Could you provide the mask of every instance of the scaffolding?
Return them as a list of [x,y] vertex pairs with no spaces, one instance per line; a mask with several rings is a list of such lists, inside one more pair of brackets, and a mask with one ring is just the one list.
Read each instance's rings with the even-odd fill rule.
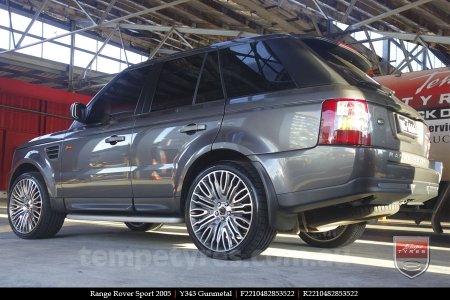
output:
[[[111,79],[113,75],[131,64],[156,57],[232,39],[272,33],[288,32],[301,35],[329,37],[353,46],[369,58],[377,75],[384,75],[449,66],[450,32],[449,17],[450,5],[447,1],[433,0],[393,0],[383,4],[373,0],[307,0],[303,1],[285,0],[184,0],[169,1],[148,0],[145,6],[134,1],[72,0],[67,1],[53,0],[0,0],[0,9],[8,15],[0,25],[0,31],[8,35],[8,45],[0,45],[0,76],[13,77],[40,84],[51,84],[55,87],[81,91],[95,90]],[[45,50],[41,44],[56,45],[68,53],[62,61],[53,61],[51,55],[42,54]],[[37,23],[50,25],[61,28],[61,32],[51,35],[36,35],[34,28]],[[75,39],[88,38],[96,41],[96,48],[89,50],[80,46]],[[25,24],[14,24],[13,14],[26,18]],[[83,54],[87,57],[82,65],[79,61]],[[38,52],[30,49],[41,49],[41,57],[36,57]],[[105,55],[108,49],[117,55]],[[99,67],[102,61],[109,69]]]

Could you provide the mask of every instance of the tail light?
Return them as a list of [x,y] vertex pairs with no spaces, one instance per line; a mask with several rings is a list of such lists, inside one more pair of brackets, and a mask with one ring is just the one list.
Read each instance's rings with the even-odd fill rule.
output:
[[322,109],[321,124],[319,136],[319,144],[326,145],[348,145],[369,146],[371,142],[370,140],[369,123],[369,115],[367,103],[365,100],[353,99],[331,99],[325,101],[322,105]]

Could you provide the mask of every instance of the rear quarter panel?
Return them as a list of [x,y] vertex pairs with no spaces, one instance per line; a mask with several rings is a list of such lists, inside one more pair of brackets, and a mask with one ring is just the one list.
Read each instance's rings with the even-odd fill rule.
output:
[[360,98],[364,95],[357,89],[347,85],[330,85],[297,89],[232,99],[227,102],[222,127],[212,149],[230,149],[238,151],[246,155],[274,153],[278,152],[311,148],[317,145],[320,123],[322,102],[327,99],[336,98]]

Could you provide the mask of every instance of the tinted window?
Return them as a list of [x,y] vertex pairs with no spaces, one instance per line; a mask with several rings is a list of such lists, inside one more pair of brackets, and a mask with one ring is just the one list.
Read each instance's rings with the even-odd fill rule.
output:
[[318,39],[307,39],[302,41],[311,48],[325,61],[347,80],[351,82],[367,82],[376,86],[380,86],[377,82],[368,76],[364,71],[369,69],[371,65],[364,57],[355,50],[348,49],[347,47]]
[[213,52],[208,54],[202,70],[202,72],[196,96],[196,103],[203,103],[205,102],[219,100],[224,98],[223,93],[220,76],[219,69],[218,61],[217,52]]
[[227,94],[229,98],[233,98],[237,97],[269,92],[297,87],[289,74],[270,48],[263,42],[258,42],[249,44],[241,45],[229,48],[221,51],[221,60]]
[[165,62],[162,68],[153,100],[151,111],[156,111],[178,107],[192,104],[199,74],[201,69],[204,57],[204,54],[201,54]]
[[141,68],[139,69],[131,70],[122,74],[117,78],[103,90],[102,90],[100,95],[93,104],[89,113],[89,122],[105,122],[112,117],[125,116],[133,114],[141,94],[142,89],[146,78],[148,68]]

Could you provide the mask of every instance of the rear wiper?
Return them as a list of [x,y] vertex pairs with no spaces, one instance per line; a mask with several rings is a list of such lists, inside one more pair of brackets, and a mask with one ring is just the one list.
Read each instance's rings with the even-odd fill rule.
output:
[[381,86],[378,84],[377,83],[368,81],[359,80],[357,81],[358,85],[360,85],[370,87],[377,89],[380,89]]
[[394,91],[387,88],[375,82],[365,81],[364,81],[360,80],[362,81],[357,81],[358,84],[364,86],[374,88],[381,91],[389,96],[390,96],[394,95]]

